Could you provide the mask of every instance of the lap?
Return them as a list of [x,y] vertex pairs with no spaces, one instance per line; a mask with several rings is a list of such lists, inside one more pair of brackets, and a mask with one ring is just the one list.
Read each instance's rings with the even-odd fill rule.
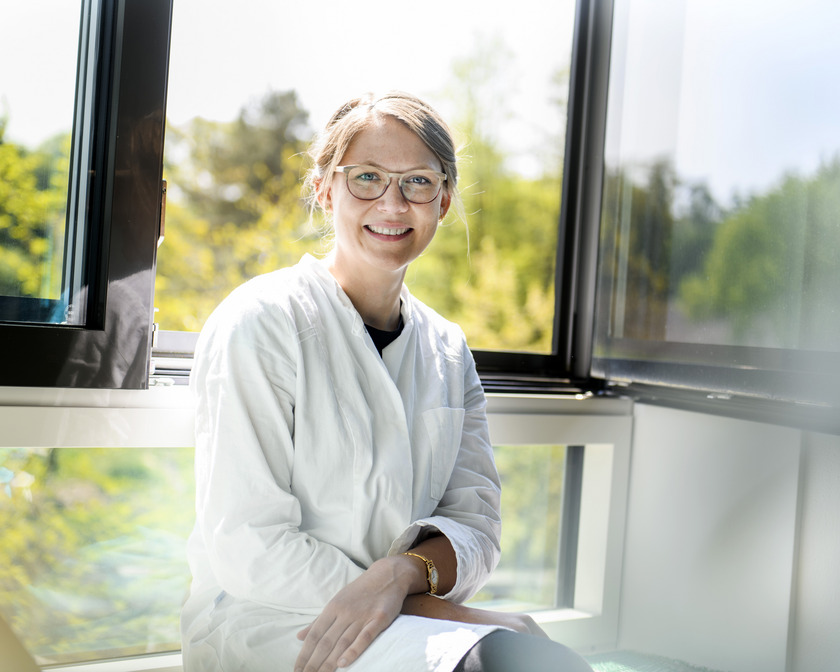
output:
[[[286,613],[248,601],[236,599],[228,595],[207,616],[202,627],[193,628],[183,643],[184,669],[188,672],[215,672],[237,670],[252,672],[291,672],[301,646],[295,635],[313,620],[312,616]],[[400,615],[347,670],[350,672],[393,672],[396,668],[403,672],[452,672],[459,661],[483,636],[494,631],[495,627]]]
[[546,638],[507,630],[498,630],[481,639],[461,660],[453,672],[592,672],[592,668],[577,654],[566,646]]

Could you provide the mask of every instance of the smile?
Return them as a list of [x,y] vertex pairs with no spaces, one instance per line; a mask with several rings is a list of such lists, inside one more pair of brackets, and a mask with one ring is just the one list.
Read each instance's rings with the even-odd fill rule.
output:
[[393,228],[379,227],[370,225],[365,228],[367,228],[374,233],[381,234],[379,235],[396,236],[403,235],[412,229],[408,228]]

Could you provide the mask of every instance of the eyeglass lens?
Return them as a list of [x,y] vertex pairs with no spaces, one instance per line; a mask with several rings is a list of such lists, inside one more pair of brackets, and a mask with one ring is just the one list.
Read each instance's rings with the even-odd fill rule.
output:
[[[387,172],[370,166],[355,166],[347,172],[347,184],[351,194],[356,197],[365,200],[373,200],[382,196],[385,192],[391,179]],[[404,199],[417,204],[424,204],[432,201],[439,193],[442,182],[440,175],[433,171],[419,170],[402,174],[399,180],[399,187]]]

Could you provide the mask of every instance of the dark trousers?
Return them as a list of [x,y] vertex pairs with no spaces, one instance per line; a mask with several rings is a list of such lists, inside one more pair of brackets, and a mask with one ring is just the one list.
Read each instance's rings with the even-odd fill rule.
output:
[[592,668],[577,654],[566,646],[542,637],[505,630],[499,630],[491,633],[480,640],[463,658],[453,672],[592,672]]

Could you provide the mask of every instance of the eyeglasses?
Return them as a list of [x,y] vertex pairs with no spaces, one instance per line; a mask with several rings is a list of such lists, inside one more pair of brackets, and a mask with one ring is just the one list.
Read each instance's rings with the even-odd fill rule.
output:
[[417,204],[426,204],[435,199],[440,192],[443,183],[448,177],[443,173],[431,170],[415,170],[404,173],[390,173],[378,168],[367,165],[350,165],[336,167],[335,171],[346,174],[348,189],[353,196],[361,200],[374,200],[380,198],[385,192],[389,186],[392,178],[398,178],[398,186],[402,195],[407,201]]

